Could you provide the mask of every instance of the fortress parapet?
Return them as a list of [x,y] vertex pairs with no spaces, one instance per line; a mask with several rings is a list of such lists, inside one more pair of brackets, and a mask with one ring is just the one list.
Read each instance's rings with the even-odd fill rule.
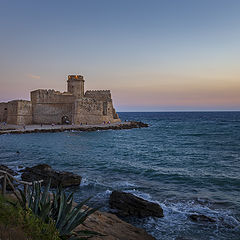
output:
[[107,102],[112,100],[111,95],[111,94],[110,90],[88,90],[87,92],[86,90],[85,97],[89,98],[93,98],[97,100],[103,101],[107,101]]
[[72,94],[68,92],[61,93],[61,92],[53,90],[49,90],[40,89],[33,91],[31,93],[31,101],[34,103],[73,103],[75,99],[75,96]]

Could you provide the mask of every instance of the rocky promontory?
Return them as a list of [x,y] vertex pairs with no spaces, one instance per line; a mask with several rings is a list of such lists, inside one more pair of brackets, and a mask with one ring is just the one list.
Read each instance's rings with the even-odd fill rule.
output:
[[148,127],[148,124],[142,122],[134,121],[128,121],[130,122],[113,123],[108,124],[90,125],[41,125],[30,125],[22,127],[17,125],[9,127],[3,128],[0,129],[0,135],[3,134],[17,134],[36,133],[43,133],[54,132],[75,131],[85,131],[90,132],[94,131],[107,130],[120,130],[138,128],[143,128]]

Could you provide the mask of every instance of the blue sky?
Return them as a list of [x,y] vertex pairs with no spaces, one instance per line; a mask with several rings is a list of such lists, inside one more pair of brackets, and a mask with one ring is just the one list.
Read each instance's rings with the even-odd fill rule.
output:
[[118,111],[149,111],[200,110],[240,110],[240,70],[239,66],[240,58],[240,1],[228,0],[187,0],[134,0],[42,1],[9,1],[0,0],[0,9],[0,101],[6,101],[14,99],[29,99],[29,91],[40,88],[65,91],[67,74],[79,74],[84,75],[86,82],[86,89],[111,89],[114,101]]

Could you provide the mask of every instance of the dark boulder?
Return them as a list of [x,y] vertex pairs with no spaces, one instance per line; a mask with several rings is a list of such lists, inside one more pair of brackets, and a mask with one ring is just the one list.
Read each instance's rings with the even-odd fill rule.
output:
[[135,216],[141,218],[152,216],[153,217],[163,217],[163,210],[159,205],[159,204],[147,201],[132,194],[123,192],[115,191],[114,190],[110,196],[109,204],[112,209],[117,209],[118,211],[116,214],[122,217],[133,216]]
[[44,180],[43,185],[46,185],[51,178],[51,185],[52,187],[56,187],[59,185],[63,186],[61,187],[79,186],[81,182],[82,177],[78,175],[74,174],[70,172],[59,172],[52,169],[50,165],[44,164],[40,164],[33,167],[29,168],[28,167],[23,170],[21,170],[22,174],[22,180],[30,182],[38,180]]
[[192,214],[188,217],[193,221],[198,222],[215,222],[217,221],[213,218],[200,214]]

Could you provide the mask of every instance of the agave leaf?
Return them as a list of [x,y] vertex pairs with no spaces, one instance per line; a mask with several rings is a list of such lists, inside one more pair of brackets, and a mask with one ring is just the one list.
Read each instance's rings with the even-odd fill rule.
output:
[[80,218],[80,215],[78,219],[77,217],[77,220],[73,222],[72,226],[71,224],[69,231],[71,228],[71,231],[75,229],[76,227],[84,222],[88,216],[92,214],[100,208],[93,208],[89,210],[89,208],[85,211],[84,212]]
[[49,195],[49,191],[51,183],[51,181],[50,179],[47,185],[44,190],[44,191],[42,195],[41,202],[43,204],[45,204],[47,200],[47,196]]
[[70,222],[72,218],[77,214],[78,214],[78,213],[81,209],[92,197],[89,197],[89,198],[80,203],[73,209],[72,210],[70,214],[69,214],[67,218],[68,223],[69,225],[69,220]]
[[78,209],[72,217],[73,218],[69,219],[69,223],[67,225],[64,229],[65,234],[66,233],[71,233],[73,229],[74,231],[75,226],[74,228],[75,224],[77,226],[82,223],[84,222],[82,221],[83,217],[87,214],[88,209],[87,209],[83,211],[80,210],[82,209]]
[[60,223],[58,227],[58,230],[61,231],[63,227],[67,222],[68,220],[68,216],[70,215],[72,207],[73,197],[70,202],[66,203],[66,205],[64,209],[63,213],[59,221]]
[[84,213],[80,207],[79,205],[79,208],[74,208],[70,214],[69,215],[67,219],[67,223],[64,228],[64,231],[70,232],[72,231],[69,231],[70,227],[75,220],[76,219],[80,218]]
[[49,219],[49,215],[48,217],[50,210],[51,206],[51,202],[46,203],[48,204],[43,205],[39,215],[40,219],[41,217],[43,221],[47,222]]
[[32,208],[33,202],[33,197],[35,190],[35,186],[33,181],[32,183],[32,190],[33,191],[29,192],[29,201],[28,205],[30,209],[34,209]]
[[60,200],[58,215],[56,223],[56,227],[58,228],[59,222],[60,219],[62,214],[63,214],[63,210],[65,207],[66,201],[66,197],[64,193],[62,192],[64,191],[61,191]]
[[73,195],[74,193],[73,192],[70,194],[69,195],[67,198],[67,202],[71,201],[72,199],[73,201]]
[[25,195],[21,189],[19,189],[20,194],[21,198],[19,199],[22,201],[19,201],[20,204],[23,209],[26,209],[27,205],[27,203]]
[[34,210],[35,215],[38,215],[39,204],[40,198],[40,184],[36,182],[35,183],[35,196],[34,203],[34,207],[33,212]]
[[55,220],[56,220],[58,211],[58,198],[56,194],[57,193],[53,193],[53,202],[52,206],[51,217]]

